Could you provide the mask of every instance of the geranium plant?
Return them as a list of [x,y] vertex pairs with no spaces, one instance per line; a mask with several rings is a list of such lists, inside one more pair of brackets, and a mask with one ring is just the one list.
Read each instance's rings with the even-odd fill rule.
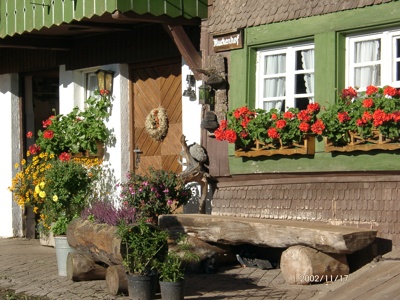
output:
[[308,105],[307,109],[301,110],[294,108],[289,108],[285,113],[274,109],[267,111],[260,109],[251,110],[247,107],[242,107],[229,112],[227,120],[222,120],[219,127],[215,132],[216,139],[220,141],[225,140],[231,143],[235,143],[240,147],[245,147],[252,144],[256,140],[260,141],[266,144],[274,144],[278,146],[290,146],[294,143],[298,143],[302,141],[307,134],[321,134],[324,129],[324,123],[316,117],[320,109],[318,102]]
[[66,152],[75,154],[87,150],[92,154],[96,154],[98,143],[108,143],[112,138],[112,132],[107,128],[105,121],[110,117],[111,100],[106,91],[96,92],[97,97],[89,97],[85,102],[86,108],[81,112],[77,106],[68,115],[58,114],[55,113],[46,120],[43,121],[43,129],[38,131],[38,136],[36,142],[37,147],[47,152],[52,153],[58,156],[62,153]]
[[398,90],[390,86],[386,86],[382,88],[374,86],[368,86],[365,92],[358,93],[354,88],[350,87],[342,90],[335,104],[325,109],[322,114],[321,118],[326,126],[322,134],[334,145],[340,146],[348,144],[351,140],[351,134],[356,134],[364,139],[373,138],[378,130],[386,139],[398,139],[400,132],[400,94]]
[[125,205],[129,205],[136,209],[136,216],[139,220],[143,218],[150,222],[156,224],[160,214],[171,214],[178,208],[187,203],[192,195],[190,188],[186,186],[183,180],[175,173],[150,167],[145,175],[137,174],[133,172],[127,172],[126,181],[119,184],[121,189],[120,196],[120,201]]

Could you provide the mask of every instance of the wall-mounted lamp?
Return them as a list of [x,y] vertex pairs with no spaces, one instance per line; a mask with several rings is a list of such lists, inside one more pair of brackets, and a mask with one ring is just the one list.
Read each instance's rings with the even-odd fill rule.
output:
[[107,90],[109,95],[113,94],[112,93],[113,85],[113,80],[114,72],[112,71],[103,70],[99,70],[95,73],[97,74],[98,86],[99,91],[103,90]]
[[210,104],[211,102],[211,88],[210,86],[203,83],[199,88],[199,104]]
[[186,77],[187,87],[184,91],[182,96],[189,97],[190,100],[195,100],[196,98],[196,93],[194,89],[195,85],[195,79],[194,75],[187,75]]

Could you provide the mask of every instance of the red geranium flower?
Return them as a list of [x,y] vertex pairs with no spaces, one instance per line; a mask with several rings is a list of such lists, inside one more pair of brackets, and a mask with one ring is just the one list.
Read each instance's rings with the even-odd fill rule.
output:
[[394,122],[399,122],[400,120],[400,111],[396,111],[392,113],[391,118],[392,118]]
[[278,139],[280,136],[277,130],[275,129],[277,128],[269,128],[267,131],[267,133],[269,137],[274,139]]
[[363,121],[365,120],[359,119],[356,120],[356,125],[360,127],[364,126],[364,125],[367,123]]
[[397,93],[397,89],[390,86],[386,86],[383,91],[384,95],[390,96],[392,97],[396,96],[398,92]]
[[235,142],[237,138],[236,132],[233,130],[229,129],[225,131],[225,140],[226,140],[230,143],[235,143]]
[[308,132],[310,129],[310,124],[306,122],[301,122],[303,123],[300,123],[299,127],[300,131],[304,132]]
[[351,87],[347,88],[349,89],[343,89],[341,95],[341,97],[342,99],[349,98],[351,99],[357,97],[357,93],[355,89]]
[[274,112],[271,116],[272,121],[273,120],[276,120],[278,117]]
[[378,109],[373,113],[373,124],[376,128],[377,127],[390,120],[390,116],[383,111],[384,110]]
[[27,131],[26,137],[28,138],[32,138],[33,134],[30,130],[28,133]]
[[38,145],[34,144],[30,146],[29,145],[29,150],[30,154],[34,155],[39,153],[40,151],[40,147]]
[[363,107],[368,108],[369,108],[373,107],[374,103],[373,99],[372,98],[368,98],[364,100],[363,103]]
[[69,161],[71,159],[71,155],[70,154],[66,152],[62,152],[59,156],[59,160],[62,161]]
[[310,103],[309,105],[308,103],[307,109],[308,113],[318,113],[320,111],[320,107],[318,103]]
[[349,116],[347,112],[338,112],[338,116],[337,116],[339,120],[340,123],[344,123],[345,122],[350,121],[351,118]]
[[362,117],[363,122],[366,123],[371,120],[372,120],[373,117],[371,113],[367,111],[365,111]]
[[311,117],[308,113],[307,110],[303,110],[299,112],[297,117],[298,117],[299,120],[302,121],[308,122],[311,121]]
[[101,89],[100,91],[100,95],[102,96],[110,94],[109,93],[109,91],[105,89]]
[[322,133],[325,128],[325,126],[322,120],[320,120],[320,119],[316,121],[311,127],[312,132],[316,134],[322,134]]
[[286,111],[283,115],[284,118],[287,119],[291,119],[295,118],[295,114],[290,111]]
[[47,139],[52,139],[54,136],[54,132],[51,130],[45,130],[43,134],[43,137]]
[[281,129],[285,127],[286,125],[286,121],[284,120],[278,120],[276,123],[276,127],[279,129]]
[[378,88],[374,86],[370,85],[368,87],[367,85],[366,91],[366,95],[368,95],[369,96],[374,94],[378,92]]

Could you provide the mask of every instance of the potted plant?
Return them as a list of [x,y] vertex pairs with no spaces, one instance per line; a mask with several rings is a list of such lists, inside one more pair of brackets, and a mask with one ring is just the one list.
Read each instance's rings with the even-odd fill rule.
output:
[[[325,125],[317,117],[320,108],[318,103],[312,103],[304,110],[299,110],[295,108],[289,108],[285,113],[275,109],[268,111],[260,109],[251,110],[247,107],[238,108],[228,113],[228,119],[220,121],[220,127],[214,132],[216,140],[223,141],[227,141],[235,144],[236,156],[266,156],[278,154],[284,155],[297,154],[314,154],[314,135],[322,134]],[[309,138],[313,140],[308,145],[307,142]]]
[[121,189],[120,198],[120,202],[126,205],[133,207],[136,211],[136,218],[143,219],[157,225],[159,215],[164,214],[171,214],[180,207],[188,202],[192,194],[190,188],[186,186],[184,181],[176,174],[172,172],[150,167],[147,173],[143,175],[132,172],[128,172],[126,176],[126,181],[118,184]]
[[325,137],[326,151],[345,151],[364,150],[364,151],[377,149],[384,150],[392,150],[400,148],[398,143],[400,134],[400,95],[399,90],[388,85],[382,88],[371,85],[367,87],[365,92],[358,93],[355,89],[351,87],[342,90],[335,104],[329,107],[323,111],[321,118],[325,125],[323,136]]
[[69,113],[65,115],[55,113],[43,122],[43,130],[39,130],[36,145],[43,151],[54,154],[58,156],[63,153],[77,154],[87,152],[91,153],[102,157],[104,144],[110,142],[112,138],[112,132],[107,128],[105,121],[110,117],[111,100],[106,92],[99,93],[97,90],[96,93],[97,97],[89,97],[85,102],[85,110],[81,111],[76,107]]
[[177,300],[184,299],[185,276],[187,263],[199,260],[199,256],[194,252],[186,237],[181,235],[176,244],[176,248],[174,250],[170,249],[165,259],[158,264],[157,268],[159,275],[160,284],[161,298],[165,300]]
[[127,272],[128,290],[130,299],[139,300],[154,299],[156,291],[156,267],[160,261],[163,261],[168,251],[168,233],[160,229],[153,224],[147,223],[143,220],[139,220],[136,224],[128,224],[121,222],[118,226],[118,234],[121,239],[121,249],[123,260],[123,264]]

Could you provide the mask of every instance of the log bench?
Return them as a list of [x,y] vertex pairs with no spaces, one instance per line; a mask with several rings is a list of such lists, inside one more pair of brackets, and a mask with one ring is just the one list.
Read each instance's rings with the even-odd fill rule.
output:
[[323,223],[288,220],[278,220],[196,214],[177,214],[175,215],[163,215],[159,217],[159,226],[171,233],[185,233],[207,242],[235,245],[248,244],[265,247],[288,248],[282,253],[280,265],[282,273],[286,281],[291,284],[307,284],[337,279],[349,274],[349,270],[346,255],[362,249],[372,243],[376,237],[378,231],[344,226],[337,226]]

